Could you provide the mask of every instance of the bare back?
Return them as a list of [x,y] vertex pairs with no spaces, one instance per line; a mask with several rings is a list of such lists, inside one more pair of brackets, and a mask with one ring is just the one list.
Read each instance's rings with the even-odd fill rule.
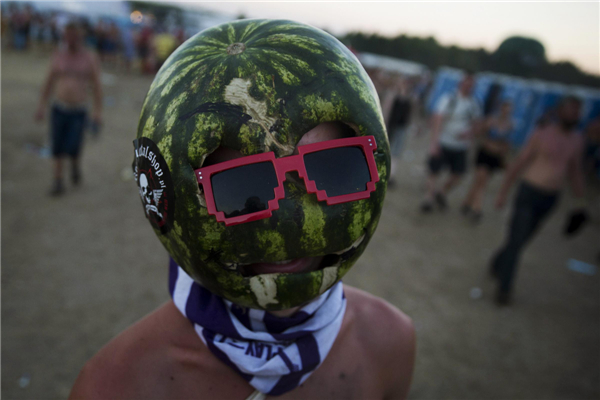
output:
[[[136,398],[245,399],[255,390],[230,368],[217,359],[203,344],[190,323],[176,308],[171,301],[163,306],[121,334],[102,349],[84,367],[72,390],[71,399]],[[408,317],[382,300],[350,287],[345,287],[348,304],[342,327],[331,351],[317,371],[303,384],[294,390],[278,397],[278,399],[365,399],[405,398],[408,393],[415,355],[415,342],[413,325]]]
[[532,150],[534,152],[532,161],[525,171],[523,178],[528,182],[539,188],[551,191],[559,191],[563,186],[568,175],[570,166],[580,154],[583,143],[582,136],[573,131],[571,132],[564,132],[557,124],[551,124],[546,127],[536,132],[531,140],[535,141]]
[[74,53],[66,51],[58,51],[55,55],[52,62],[52,72],[56,78],[55,84],[56,90],[55,94],[57,99],[62,102],[71,105],[81,105],[86,102],[88,88],[93,82],[94,76],[97,66],[94,57],[86,50],[82,49]]

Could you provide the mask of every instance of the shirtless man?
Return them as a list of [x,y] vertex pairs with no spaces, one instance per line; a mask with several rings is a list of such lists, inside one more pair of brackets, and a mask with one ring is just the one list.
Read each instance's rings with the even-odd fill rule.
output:
[[[82,369],[69,398],[76,399],[246,399],[254,393],[254,388],[228,366],[215,357],[199,339],[192,326],[171,301],[140,321],[109,343]],[[415,338],[412,323],[408,317],[382,300],[357,289],[345,286],[348,305],[342,326],[332,349],[323,363],[306,382],[294,390],[277,397],[281,399],[401,399],[407,398],[415,355]]]
[[93,89],[93,105],[92,122],[97,126],[101,123],[102,103],[102,96],[100,78],[100,66],[94,55],[86,50],[83,45],[81,30],[76,23],[70,23],[65,26],[64,37],[66,48],[56,51],[52,60],[49,73],[45,82],[39,104],[35,116],[36,121],[42,121],[45,116],[48,102],[54,90],[55,93],[51,114],[51,136],[52,152],[54,160],[54,182],[50,192],[51,195],[61,195],[64,191],[62,177],[63,157],[68,156],[71,160],[71,176],[74,186],[80,183],[79,157],[87,115],[87,89],[90,84]]
[[[415,333],[411,320],[388,302],[340,283],[341,275],[359,258],[375,228],[380,213],[390,160],[385,131],[375,94],[364,73],[356,73],[352,86],[326,63],[331,56],[343,57],[350,67],[361,66],[333,37],[317,29],[288,21],[239,20],[192,37],[173,55],[175,63],[219,28],[237,38],[254,24],[269,23],[273,29],[282,28],[305,40],[308,34],[318,45],[323,58],[315,57],[311,65],[315,72],[302,77],[309,93],[318,92],[323,103],[338,99],[338,90],[358,103],[336,108],[346,115],[341,118],[334,109],[313,121],[312,117],[322,104],[306,105],[305,112],[296,113],[294,102],[280,102],[282,126],[291,146],[274,142],[247,119],[241,124],[230,123],[235,115],[227,91],[223,97],[211,99],[211,106],[228,107],[229,112],[223,116],[208,110],[196,115],[184,114],[174,119],[158,118],[170,105],[160,97],[165,70],[158,73],[142,113],[135,146],[134,168],[142,202],[157,211],[145,214],[172,257],[169,273],[169,289],[173,299],[113,339],[84,366],[71,392],[70,399],[260,399],[273,396],[282,399],[398,399],[407,398],[415,356]],[[330,205],[318,200],[295,171],[301,159],[309,174],[318,171],[323,190],[360,196]],[[269,162],[255,162],[264,153],[276,154],[272,165],[277,166],[284,191],[276,209],[261,210],[273,195]],[[167,161],[162,157],[164,136],[188,148]],[[278,74],[266,76],[270,85],[257,86],[257,90],[289,91]],[[298,153],[316,146],[337,146],[317,160]],[[236,56],[257,39],[250,33],[246,43],[231,43],[226,46]],[[158,199],[164,199],[175,212],[175,226],[171,235],[169,214]],[[190,97],[184,108],[202,110],[202,98]],[[194,143],[186,142],[186,126],[194,126]],[[197,68],[196,79],[217,82]],[[232,62],[238,72],[236,58],[223,55],[223,66]],[[261,82],[262,73],[253,73],[249,77],[253,85]],[[357,126],[369,127],[366,136],[357,135]],[[214,123],[187,124],[189,117]],[[231,92],[230,80],[219,84]],[[182,85],[173,90],[186,93],[188,86]],[[184,187],[199,188],[199,192],[179,190]],[[351,214],[358,209],[371,210],[364,214]],[[151,180],[160,171],[160,184]],[[353,143],[358,141],[365,145],[363,151]],[[170,195],[171,184],[177,191],[177,196]],[[253,140],[264,141],[262,146],[254,146]],[[252,96],[250,105],[261,104]],[[239,109],[251,111],[244,102]],[[239,75],[233,75],[232,82],[239,82]],[[258,208],[249,210],[249,201]],[[261,165],[267,170],[253,169]]]
[[501,209],[505,205],[509,191],[518,176],[523,173],[522,181],[515,199],[512,218],[506,241],[492,261],[491,272],[494,277],[498,278],[499,284],[496,301],[500,305],[509,304],[513,281],[521,251],[533,236],[542,222],[546,219],[556,204],[561,190],[568,179],[576,198],[583,198],[584,194],[583,155],[584,137],[575,130],[579,120],[581,104],[577,98],[569,96],[563,99],[557,111],[557,120],[537,129],[506,173],[504,180],[496,200],[496,207]]
[[[232,369],[221,361],[200,341],[194,328],[177,308],[172,300],[125,331],[103,348],[83,368],[71,393],[70,399],[246,399],[254,392],[253,388]],[[383,300],[357,289],[344,285],[347,306],[340,331],[329,354],[323,363],[311,377],[296,389],[277,397],[281,399],[389,399],[407,398],[415,355],[415,335],[412,321],[403,313]],[[321,124],[303,136],[300,145],[338,138],[341,134],[335,125]],[[253,273],[266,273],[276,271],[278,266],[264,263],[252,265]],[[226,150],[210,161],[221,162],[242,156]],[[300,308],[295,308],[270,312],[279,317],[290,317]],[[298,272],[304,272],[319,267],[316,261]]]

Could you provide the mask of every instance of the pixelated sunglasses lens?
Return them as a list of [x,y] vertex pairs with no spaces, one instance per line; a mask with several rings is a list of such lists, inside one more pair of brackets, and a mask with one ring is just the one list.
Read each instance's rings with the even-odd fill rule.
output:
[[278,181],[274,167],[270,161],[237,167],[220,172],[211,177],[211,181],[215,204],[218,211],[223,211],[226,217],[229,218],[254,213],[268,209],[268,201],[274,199],[275,195],[274,190],[278,185]]
[[367,183],[371,181],[370,173],[367,161],[361,148],[357,147],[341,147],[309,153],[304,155],[304,161],[306,168],[308,179],[314,181],[318,190],[325,190],[328,197],[332,197],[365,191]]

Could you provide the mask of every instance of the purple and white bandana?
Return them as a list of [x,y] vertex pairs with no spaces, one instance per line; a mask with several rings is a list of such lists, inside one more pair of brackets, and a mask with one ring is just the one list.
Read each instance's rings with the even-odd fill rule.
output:
[[171,259],[169,269],[169,289],[176,307],[194,324],[194,328],[203,342],[217,358],[233,369],[261,393],[277,396],[292,390],[301,384],[319,367],[329,352],[337,336],[341,326],[346,307],[346,300],[343,290],[343,284],[339,282],[290,317],[284,318],[276,317],[266,311],[241,307],[212,293],[194,281],[184,270]]

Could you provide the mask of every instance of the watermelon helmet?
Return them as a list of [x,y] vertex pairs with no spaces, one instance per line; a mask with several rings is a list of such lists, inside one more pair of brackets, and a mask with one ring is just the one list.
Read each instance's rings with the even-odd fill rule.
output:
[[[202,31],[185,42],[168,58],[157,74],[144,101],[135,142],[134,171],[146,213],[159,239],[173,259],[195,280],[216,294],[242,306],[270,310],[281,310],[305,304],[338,282],[364,251],[377,226],[385,193],[390,162],[387,137],[378,98],[372,83],[356,57],[334,37],[314,27],[286,20],[242,20],[224,24]],[[329,206],[296,182],[284,181],[285,196],[270,217],[246,223],[228,226],[209,213],[204,193],[194,171],[202,167],[207,157],[221,146],[237,150],[244,156],[273,152],[277,158],[291,155],[305,133],[325,122],[341,122],[352,128],[354,136],[374,136],[378,149],[373,153],[380,180],[368,198]],[[272,273],[247,276],[244,272],[244,265],[260,262],[275,262],[324,255],[322,264],[317,270],[301,273]]]

